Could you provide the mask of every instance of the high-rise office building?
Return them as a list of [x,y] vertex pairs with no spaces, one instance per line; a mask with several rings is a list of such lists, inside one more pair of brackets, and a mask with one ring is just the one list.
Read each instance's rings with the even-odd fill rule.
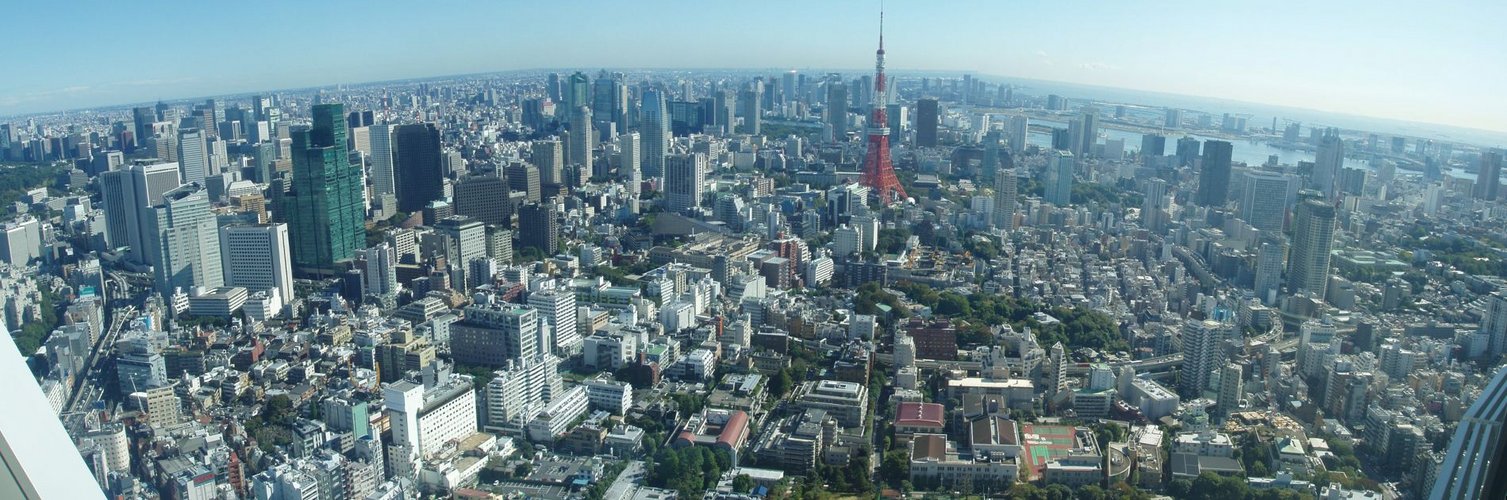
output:
[[292,129],[291,151],[293,162],[291,189],[283,197],[284,218],[288,223],[295,271],[328,274],[335,270],[335,263],[352,259],[356,251],[365,247],[364,202],[361,166],[349,161],[343,106],[339,104],[320,104],[313,107],[313,126]]
[[1216,140],[1204,141],[1202,149],[1202,157],[1197,195],[1197,204],[1208,207],[1223,207],[1228,200],[1231,169],[1232,146],[1229,142]]
[[1338,195],[1340,169],[1344,160],[1344,145],[1336,130],[1331,128],[1325,131],[1319,142],[1309,186],[1310,188],[1318,190],[1328,199],[1335,199]]
[[1164,127],[1170,129],[1176,129],[1181,127],[1182,117],[1181,109],[1172,109],[1170,108],[1166,110],[1164,121]]
[[206,189],[194,184],[186,184],[164,194],[160,202],[148,209],[150,214],[144,229],[156,259],[152,261],[156,291],[166,296],[178,290],[188,291],[194,287],[216,288],[223,285],[223,274],[216,218],[211,211]]
[[[1436,478],[1428,495],[1431,500],[1507,498],[1507,435],[1507,392],[1507,366],[1499,369],[1461,418],[1435,476]],[[1403,457],[1390,457],[1397,460]]]
[[705,188],[704,182],[707,169],[707,157],[701,153],[669,155],[666,159],[665,174],[665,209],[670,212],[684,214],[689,213],[698,208]]
[[[384,195],[397,195],[395,173],[393,160],[392,127],[387,124],[377,124],[369,127],[368,131],[370,176],[374,198],[379,199]],[[394,207],[383,207],[390,210]]]
[[938,143],[938,131],[940,116],[938,99],[933,98],[922,98],[917,101],[916,124],[916,146],[921,147],[936,147]]
[[539,169],[541,186],[558,186],[563,185],[564,149],[560,141],[555,139],[535,141],[531,144],[530,160],[533,165]]
[[1488,340],[1487,345],[1487,355],[1493,358],[1507,352],[1507,293],[1499,290],[1490,294],[1486,299],[1481,321],[1480,331],[1485,334]]
[[585,174],[589,174],[592,170],[593,154],[596,142],[596,136],[592,129],[592,113],[589,107],[581,106],[574,109],[570,116],[570,132],[567,139],[568,145],[566,153],[566,162]]
[[158,121],[158,116],[154,108],[150,107],[135,107],[132,111],[134,130],[134,137],[138,144],[145,144],[146,140],[154,135],[153,124]]
[[1143,202],[1140,215],[1142,226],[1153,233],[1160,234],[1165,233],[1168,228],[1170,216],[1166,209],[1166,199],[1168,184],[1164,179],[1156,178],[1147,179],[1143,195]]
[[287,224],[275,223],[271,224],[246,224],[225,226],[219,230],[220,245],[224,284],[228,286],[242,287],[253,293],[270,289],[276,289],[283,303],[290,303],[294,297],[291,254]]
[[1287,278],[1287,285],[1289,292],[1308,291],[1322,298],[1325,294],[1330,274],[1330,254],[1332,249],[1336,219],[1336,209],[1321,199],[1307,199],[1298,205],[1294,216],[1292,249],[1288,259]]
[[1166,137],[1158,134],[1145,134],[1142,138],[1140,153],[1143,163],[1149,162],[1152,159],[1160,157],[1165,154]]
[[181,177],[184,183],[203,183],[205,178],[211,174],[205,134],[201,129],[189,128],[180,130],[178,140],[178,161],[181,171]]
[[1215,368],[1223,365],[1225,359],[1223,345],[1234,333],[1233,325],[1213,320],[1190,320],[1184,323],[1181,333],[1183,359],[1179,377],[1179,392],[1185,397],[1198,397],[1204,390],[1209,388],[1212,373]]
[[1228,363],[1221,369],[1219,390],[1217,396],[1215,410],[1216,415],[1222,419],[1239,409],[1241,398],[1243,394],[1243,366],[1233,363]]
[[1494,149],[1481,152],[1479,160],[1479,165],[1474,193],[1475,198],[1489,201],[1498,199],[1501,188],[1501,172],[1503,160],[1503,154],[1501,150]]
[[390,297],[395,296],[399,290],[396,274],[397,255],[392,245],[386,242],[382,242],[370,248],[361,251],[365,264],[363,272],[363,295],[367,296]]
[[1281,233],[1285,222],[1288,196],[1291,186],[1290,178],[1285,175],[1267,172],[1249,171],[1244,173],[1244,186],[1240,208],[1242,218],[1253,227],[1264,232]]
[[1201,143],[1197,139],[1185,136],[1177,141],[1176,146],[1176,153],[1177,163],[1179,167],[1183,167],[1192,166],[1200,155],[1201,147]]
[[1077,157],[1088,157],[1094,155],[1094,148],[1097,142],[1098,128],[1098,122],[1097,109],[1092,107],[1085,107],[1081,112],[1081,116],[1070,124],[1070,151]]
[[1016,211],[1017,197],[1017,186],[1018,180],[1014,169],[1005,169],[996,173],[994,187],[992,223],[996,228],[1008,230],[1013,229],[1013,222]]
[[544,204],[530,204],[522,206],[519,210],[519,228],[518,232],[519,246],[523,248],[535,248],[545,255],[552,255],[558,251],[558,223],[555,216],[555,206],[551,203]]
[[455,214],[472,217],[488,225],[510,226],[511,212],[508,181],[494,175],[473,175],[462,179],[454,186]]
[[432,123],[398,125],[393,132],[394,170],[396,181],[395,190],[399,210],[410,213],[422,210],[430,202],[444,198],[440,135],[437,127]]
[[831,128],[833,140],[840,142],[845,140],[847,133],[847,120],[849,104],[848,88],[839,75],[832,75],[826,84],[826,102],[824,110],[824,122]]
[[1022,115],[1019,115],[1010,117],[1009,126],[1008,142],[1010,151],[1014,154],[1023,154],[1028,143],[1029,133],[1029,118]]
[[642,166],[643,153],[641,143],[641,136],[638,131],[620,136],[620,145],[618,162],[618,177],[626,182],[628,190],[634,197],[638,195],[642,178]]
[[539,169],[533,165],[519,162],[511,164],[504,170],[510,190],[525,193],[525,200],[530,203],[538,203],[541,199],[541,183]]
[[628,125],[627,120],[628,96],[626,87],[622,81],[623,75],[619,73],[610,75],[604,73],[598,77],[594,84],[593,100],[591,105],[596,127],[600,135],[598,139],[602,141],[610,141],[613,136],[625,132]]
[[737,103],[737,116],[742,119],[742,126],[739,131],[746,134],[759,135],[762,129],[761,124],[762,115],[761,110],[761,104],[763,93],[763,81],[757,79],[745,85],[744,89],[739,93]]
[[491,276],[472,276],[469,272],[472,261],[487,257],[485,225],[479,220],[464,216],[451,216],[434,223],[434,230],[445,238],[445,255],[453,289],[464,290],[480,285],[491,279]]
[[666,110],[666,103],[660,90],[652,88],[644,91],[642,103],[641,146],[642,156],[641,165],[643,177],[657,179],[664,175],[664,158],[667,153],[670,136],[670,125]]
[[546,93],[549,99],[557,104],[562,103],[564,93],[562,88],[563,84],[559,74],[557,73],[548,73],[546,83]]
[[563,109],[570,110],[574,110],[580,107],[590,107],[592,104],[590,96],[591,89],[589,77],[585,74],[579,71],[574,73],[570,76],[566,85],[566,95],[564,96]]
[[1270,305],[1276,304],[1277,296],[1282,283],[1283,258],[1287,250],[1286,240],[1279,232],[1263,233],[1257,251],[1257,260],[1253,287],[1256,297],[1265,304]]
[[127,169],[104,172],[99,177],[106,219],[106,234],[109,245],[113,248],[130,247],[128,259],[138,263],[152,262],[147,243],[143,238],[147,208],[160,202],[162,195],[182,184],[178,165],[174,163],[160,163],[149,165],[136,164]]
[[1057,150],[1054,155],[1049,155],[1049,162],[1045,184],[1045,200],[1049,203],[1060,206],[1066,206],[1071,204],[1071,194],[1076,160],[1074,155],[1067,151]]

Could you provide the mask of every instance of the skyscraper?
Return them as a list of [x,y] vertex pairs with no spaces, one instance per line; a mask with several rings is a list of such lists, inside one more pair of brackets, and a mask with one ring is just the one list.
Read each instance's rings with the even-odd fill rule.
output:
[[1143,163],[1149,162],[1151,159],[1159,157],[1165,154],[1166,137],[1158,134],[1143,134],[1140,153]]
[[1179,167],[1192,166],[1200,154],[1201,143],[1197,139],[1185,136],[1177,141],[1176,146],[1176,153],[1177,163]]
[[666,103],[660,90],[653,88],[644,91],[642,102],[642,124],[641,128],[642,158],[641,168],[643,177],[652,178],[661,178],[664,174],[664,161],[670,136],[670,125],[666,110]]
[[1140,215],[1142,226],[1153,233],[1161,234],[1166,232],[1169,222],[1169,215],[1165,208],[1167,189],[1168,185],[1164,179],[1156,178],[1147,179],[1143,196],[1143,202]]
[[1310,187],[1319,191],[1328,199],[1334,199],[1338,196],[1339,178],[1339,172],[1344,160],[1344,145],[1336,130],[1332,128],[1327,130],[1319,142],[1314,165],[1310,181]]
[[1092,107],[1086,107],[1081,110],[1081,116],[1071,124],[1070,131],[1071,144],[1070,150],[1076,157],[1088,157],[1094,155],[1094,147],[1097,143],[1098,125],[1097,109]]
[[594,83],[593,101],[591,105],[596,127],[600,135],[599,140],[605,141],[610,140],[611,135],[625,133],[627,126],[627,108],[628,104],[627,89],[622,82],[622,74],[615,74],[611,75],[601,74]]
[[938,143],[939,109],[938,99],[932,98],[922,98],[917,101],[916,122],[916,146],[921,147],[936,147]]
[[1336,212],[1334,207],[1319,199],[1307,199],[1298,205],[1294,218],[1293,231],[1293,243],[1287,269],[1287,285],[1289,292],[1308,291],[1322,298],[1325,294],[1330,274],[1330,253],[1332,248],[1336,218]]
[[223,275],[216,219],[210,208],[207,192],[196,184],[186,184],[164,194],[161,201],[149,209],[151,215],[146,221],[146,236],[156,258],[152,261],[156,291],[166,296],[179,289],[186,291],[197,286],[211,288],[223,286]]
[[1071,195],[1076,160],[1073,154],[1067,151],[1057,150],[1054,155],[1049,155],[1044,197],[1047,202],[1059,206],[1066,206],[1071,204]]
[[363,273],[363,296],[389,297],[396,295],[400,288],[397,282],[396,275],[397,256],[392,246],[386,242],[382,242],[361,252],[365,262]]
[[591,90],[589,78],[585,73],[577,71],[569,77],[564,98],[564,109],[569,110],[574,110],[580,107],[588,107],[592,105],[590,94]]
[[452,350],[458,362],[486,366],[505,366],[510,361],[519,362],[536,357],[541,351],[538,341],[541,323],[538,310],[516,305],[490,306],[474,305],[466,308],[466,319],[451,326],[451,338]]
[[1223,207],[1228,199],[1231,168],[1232,145],[1227,141],[1210,140],[1204,142],[1197,197],[1198,204],[1207,207]]
[[1015,154],[1023,154],[1027,145],[1029,133],[1029,118],[1022,115],[1018,115],[1010,117],[1008,142],[1010,151]]
[[744,85],[743,89],[739,94],[737,102],[737,114],[743,121],[739,132],[758,136],[761,132],[761,120],[762,116],[760,104],[763,96],[763,82],[758,78]]
[[181,171],[181,177],[184,183],[203,183],[205,179],[210,173],[209,155],[206,149],[206,137],[201,129],[188,128],[180,131],[178,141],[178,158]]
[[508,184],[511,190],[525,193],[525,200],[530,203],[538,203],[541,199],[541,185],[539,169],[533,165],[519,162],[510,164],[505,171]]
[[565,354],[580,349],[581,339],[577,331],[576,300],[574,293],[569,288],[550,287],[528,293],[527,304],[539,313],[540,327],[549,331],[545,337],[547,349],[557,353]]
[[559,73],[549,73],[546,82],[546,93],[550,100],[558,104],[562,102],[563,95],[562,88],[562,82]]
[[638,131],[620,136],[620,146],[618,164],[618,177],[626,182],[629,191],[635,198],[639,193],[640,185],[642,178],[642,161],[643,153],[641,143],[641,136]]
[[1241,398],[1243,394],[1243,366],[1233,363],[1227,363],[1222,369],[1220,376],[1220,384],[1216,402],[1215,413],[1221,418],[1226,417],[1239,408]]
[[560,141],[555,139],[535,141],[531,144],[530,162],[539,169],[541,185],[558,187],[563,183],[564,149]]
[[1461,499],[1471,498],[1482,499],[1507,497],[1507,471],[1503,471],[1507,460],[1507,436],[1504,431],[1507,426],[1507,366],[1499,369],[1463,415],[1455,431],[1428,496],[1432,500]]
[[434,230],[445,237],[445,253],[448,268],[450,272],[452,288],[459,290],[465,290],[484,283],[492,277],[488,276],[475,276],[468,272],[472,261],[487,257],[485,225],[480,221],[467,216],[451,216],[434,223]]
[[1017,201],[1017,177],[1014,169],[1005,169],[998,172],[995,177],[994,190],[994,201],[992,221],[995,228],[1007,230],[1013,229],[1013,224]]
[[536,248],[546,256],[552,255],[558,251],[558,224],[555,217],[554,204],[529,204],[521,207],[519,211],[519,243],[522,248]]
[[831,75],[826,85],[826,104],[824,110],[824,122],[831,127],[833,140],[841,142],[845,139],[847,133],[848,93],[848,88],[839,75]]
[[1184,323],[1181,333],[1183,359],[1179,377],[1179,392],[1185,397],[1196,397],[1209,387],[1212,371],[1224,363],[1224,353],[1222,344],[1235,333],[1231,324],[1210,320],[1190,320]]
[[432,123],[398,125],[393,131],[394,171],[396,180],[395,191],[398,202],[398,210],[411,213],[422,210],[428,203],[443,198],[443,172],[441,162],[440,134],[436,126]]
[[[370,126],[368,130],[370,153],[370,177],[374,199],[381,199],[382,195],[397,195],[393,158],[392,135],[392,127],[385,123]],[[383,207],[389,211],[396,207]]]
[[1479,159],[1479,167],[1474,192],[1475,198],[1489,201],[1498,199],[1501,186],[1502,151],[1495,149],[1483,151]]
[[587,175],[591,172],[593,159],[592,155],[595,148],[596,135],[592,132],[592,113],[589,107],[581,106],[574,109],[570,116],[570,132],[567,139],[568,143],[566,162]]
[[1281,233],[1285,221],[1288,195],[1291,183],[1287,176],[1268,172],[1251,171],[1245,173],[1245,185],[1240,206],[1242,218],[1253,227],[1264,232]]
[[293,289],[292,266],[287,224],[269,224],[246,224],[226,226],[220,229],[220,253],[225,285],[245,288],[252,293],[271,289],[276,289],[283,304],[293,301]]
[[666,160],[665,183],[665,208],[668,212],[687,214],[698,207],[704,190],[704,177],[707,166],[707,157],[701,153],[669,155]]
[[146,219],[149,215],[148,207],[160,203],[162,195],[176,188],[181,184],[179,166],[175,163],[161,163],[150,165],[133,165],[129,169],[104,172],[99,177],[106,219],[106,234],[109,245],[114,248],[130,247],[129,259],[138,263],[152,263],[151,248],[143,238]]
[[1279,231],[1272,233],[1263,232],[1257,251],[1257,260],[1253,287],[1256,297],[1265,304],[1270,305],[1276,304],[1277,294],[1281,288],[1282,278],[1283,258],[1286,251],[1286,241]]
[[291,240],[294,267],[301,272],[327,274],[334,271],[335,263],[351,259],[365,244],[362,173],[360,166],[349,161],[343,106],[339,104],[320,104],[313,107],[313,127],[295,129],[292,133],[293,176],[290,190],[284,197],[283,206]]

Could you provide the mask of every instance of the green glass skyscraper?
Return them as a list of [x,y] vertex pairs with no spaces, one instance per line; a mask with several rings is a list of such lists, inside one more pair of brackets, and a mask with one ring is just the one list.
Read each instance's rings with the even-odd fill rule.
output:
[[304,275],[333,275],[336,263],[351,259],[364,243],[364,218],[361,167],[349,162],[345,116],[342,104],[319,104],[312,108],[313,126],[295,129],[292,134],[293,163],[291,189],[282,206],[289,224],[294,269]]

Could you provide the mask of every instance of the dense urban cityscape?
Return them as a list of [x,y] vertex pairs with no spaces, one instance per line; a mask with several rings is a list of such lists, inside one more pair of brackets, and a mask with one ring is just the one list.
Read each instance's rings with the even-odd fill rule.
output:
[[16,354],[5,356],[11,407],[0,424],[5,498],[232,499],[755,499],[759,498],[1310,499],[1507,498],[1502,427],[1507,424],[1507,236],[1500,146],[1240,113],[1053,93],[988,75],[886,71],[882,26],[873,71],[554,69],[322,87],[17,116],[0,122],[0,304]]

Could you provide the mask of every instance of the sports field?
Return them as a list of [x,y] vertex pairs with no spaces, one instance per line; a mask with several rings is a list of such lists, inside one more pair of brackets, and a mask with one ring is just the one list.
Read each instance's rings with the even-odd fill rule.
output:
[[1040,479],[1046,463],[1054,457],[1067,454],[1074,447],[1074,428],[1069,426],[1052,425],[1025,424],[1022,428],[1022,433],[1026,463],[1030,470],[1030,480]]

